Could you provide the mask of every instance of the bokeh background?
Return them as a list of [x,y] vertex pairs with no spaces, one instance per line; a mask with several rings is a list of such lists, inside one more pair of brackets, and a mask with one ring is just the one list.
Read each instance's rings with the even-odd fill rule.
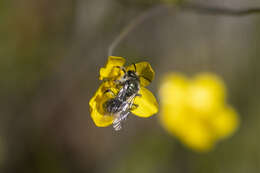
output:
[[[90,118],[88,102],[100,84],[98,77],[99,68],[106,64],[108,47],[126,25],[149,8],[166,2],[161,0],[2,0],[0,4],[0,77],[1,81],[0,94],[0,172],[53,173],[99,173],[103,172],[114,173],[150,173],[165,172],[188,173],[192,172],[209,173],[229,173],[250,172],[254,173],[260,171],[260,140],[259,136],[260,126],[260,76],[260,15],[239,16],[233,16],[199,13],[175,8],[160,10],[154,15],[137,26],[116,48],[113,55],[125,57],[129,63],[146,60],[150,62],[156,73],[155,81],[148,87],[158,98],[158,91],[160,80],[165,73],[172,71],[191,75],[204,71],[216,73],[225,81],[228,91],[228,102],[236,109],[240,116],[241,124],[237,132],[229,139],[219,142],[212,151],[205,153],[198,153],[187,148],[162,128],[158,120],[160,113],[148,119],[143,119],[130,115],[120,132],[113,131],[112,127],[104,128],[97,128]],[[235,8],[260,7],[260,0],[194,0],[194,2],[212,6]],[[167,0],[168,4],[176,2]]]

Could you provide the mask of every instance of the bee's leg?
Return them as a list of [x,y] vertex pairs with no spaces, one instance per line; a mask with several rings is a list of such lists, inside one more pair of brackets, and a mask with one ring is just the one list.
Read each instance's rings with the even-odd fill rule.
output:
[[104,94],[109,93],[110,93],[114,96],[116,96],[116,95],[112,90],[108,89],[104,92]]
[[135,96],[137,96],[136,94],[134,97],[133,95],[133,99],[130,101],[129,106],[129,111],[131,111],[137,108],[139,106],[136,104],[134,104],[134,101]]
[[124,72],[124,76],[126,74],[126,70],[125,67],[119,66],[115,66],[115,68],[118,68]]
[[132,104],[131,109],[130,107],[131,111],[134,110],[140,106],[136,104]]
[[101,81],[106,82],[110,80],[111,79],[107,78],[105,78]]
[[119,85],[123,85],[123,84],[125,81],[127,74],[125,67],[119,66],[115,66],[115,68],[118,68],[124,72],[124,74],[122,78],[118,80],[115,80],[114,82]]
[[122,85],[124,82],[125,81],[119,80],[115,80],[114,82],[118,85]]
[[138,96],[141,97],[142,95],[138,93],[134,96]]

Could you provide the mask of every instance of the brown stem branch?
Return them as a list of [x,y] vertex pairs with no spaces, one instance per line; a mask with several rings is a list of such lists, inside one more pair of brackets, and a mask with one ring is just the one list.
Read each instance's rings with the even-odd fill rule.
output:
[[203,13],[209,15],[222,15],[238,17],[256,14],[260,14],[260,8],[253,8],[235,9],[223,7],[216,7],[199,4],[193,3],[181,3],[177,5],[176,4],[172,5],[168,4],[163,4],[155,6],[144,12],[136,18],[131,21],[120,33],[114,40],[111,44],[108,49],[108,54],[109,56],[113,55],[114,50],[125,37],[135,28],[147,19],[153,16],[164,9],[169,8],[179,8],[180,10],[184,10],[199,13]]
[[221,15],[237,16],[237,17],[242,16],[257,14],[260,14],[260,8],[251,8],[235,9],[223,7],[216,7],[199,4],[193,3],[184,3],[180,5],[180,7],[181,9],[190,11],[199,13],[203,13],[211,15]]

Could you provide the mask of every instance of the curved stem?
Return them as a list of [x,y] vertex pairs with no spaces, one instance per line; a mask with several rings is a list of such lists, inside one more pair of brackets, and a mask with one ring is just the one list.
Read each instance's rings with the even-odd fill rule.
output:
[[152,8],[147,11],[143,12],[143,13],[133,20],[124,28],[123,29],[120,33],[114,40],[111,44],[108,49],[108,56],[112,56],[114,51],[114,50],[119,43],[135,28],[147,19],[151,17],[157,13],[158,12],[167,7],[169,6],[165,5],[160,5]]

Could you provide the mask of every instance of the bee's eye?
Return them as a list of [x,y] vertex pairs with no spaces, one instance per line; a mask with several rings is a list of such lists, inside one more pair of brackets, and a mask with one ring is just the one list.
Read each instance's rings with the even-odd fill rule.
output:
[[126,72],[128,73],[128,76],[133,77],[135,77],[135,72],[134,72],[130,70],[131,71]]

